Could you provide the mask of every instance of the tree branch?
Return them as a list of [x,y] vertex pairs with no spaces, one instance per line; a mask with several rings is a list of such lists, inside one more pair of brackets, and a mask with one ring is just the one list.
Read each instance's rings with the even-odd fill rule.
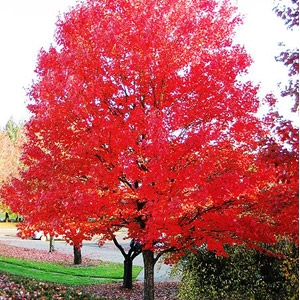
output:
[[158,253],[154,260],[154,263],[156,263],[162,255],[168,253],[177,251],[176,250],[176,249],[175,247],[171,247],[171,248],[164,250]]
[[113,241],[115,245],[121,252],[124,258],[126,259],[128,255],[126,253],[124,249],[118,242],[115,236],[113,239]]
[[134,190],[134,189],[131,183],[127,180],[125,175],[121,175],[123,176],[119,176],[118,178],[124,185],[128,187],[132,190]]

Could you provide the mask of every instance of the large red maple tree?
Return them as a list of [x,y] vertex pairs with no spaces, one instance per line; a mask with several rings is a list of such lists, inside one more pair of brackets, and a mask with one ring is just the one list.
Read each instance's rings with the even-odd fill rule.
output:
[[260,243],[274,243],[281,219],[272,217],[272,211],[257,191],[269,186],[268,174],[257,158],[262,139],[268,132],[255,115],[259,106],[256,87],[249,82],[242,82],[239,77],[246,72],[251,61],[244,48],[232,42],[236,26],[242,22],[230,1],[176,0],[153,0],[141,1],[131,0],[109,1],[88,0],[75,7],[58,22],[54,46],[40,52],[36,71],[38,78],[30,93],[31,103],[29,108],[33,116],[26,126],[28,134],[23,160],[28,167],[6,195],[9,203],[19,209],[31,226],[44,226],[43,230],[63,231],[77,245],[95,233],[103,233],[105,238],[113,236],[113,232],[121,227],[128,228],[128,235],[141,243],[145,269],[145,284],[144,299],[154,299],[153,267],[158,258],[165,252],[170,252],[175,258],[204,244],[223,255],[223,243],[245,243],[249,246],[258,247]]

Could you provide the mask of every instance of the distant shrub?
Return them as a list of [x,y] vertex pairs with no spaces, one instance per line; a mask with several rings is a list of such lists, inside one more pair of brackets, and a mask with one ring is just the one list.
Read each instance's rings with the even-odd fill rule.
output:
[[179,292],[179,299],[185,300],[214,299],[230,300],[237,299],[243,299],[276,300],[283,299],[294,300],[298,299],[299,292],[298,285],[298,269],[299,263],[298,256],[299,250],[297,246],[282,238],[272,250],[278,253],[284,253],[284,257],[281,258],[267,255],[254,250],[248,249],[242,246],[225,246],[226,251],[229,255],[229,258],[216,256],[214,252],[208,251],[203,247],[199,249],[197,255],[189,254],[180,262],[181,274],[182,274]]

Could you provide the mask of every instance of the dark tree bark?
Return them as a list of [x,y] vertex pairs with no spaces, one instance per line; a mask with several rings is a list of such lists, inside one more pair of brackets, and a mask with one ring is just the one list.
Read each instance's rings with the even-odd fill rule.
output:
[[132,289],[132,268],[133,262],[131,258],[125,258],[124,263],[124,269],[123,282],[123,286],[121,287],[125,288]]
[[74,258],[74,265],[78,265],[82,263],[81,248],[80,246],[76,245],[73,246]]
[[55,249],[54,244],[54,237],[52,236],[50,236],[49,245],[49,252],[54,252]]
[[116,238],[114,238],[113,241],[116,246],[121,252],[124,258],[124,265],[123,282],[123,286],[121,287],[125,288],[132,289],[132,270],[133,262],[134,258],[138,256],[142,251],[142,247],[140,243],[139,242],[132,239],[130,243],[130,249],[127,254],[126,252],[125,252],[123,247],[119,244]]
[[154,300],[154,268],[156,261],[154,257],[154,253],[150,250],[145,250],[141,253],[143,254],[144,268],[144,291],[143,300]]

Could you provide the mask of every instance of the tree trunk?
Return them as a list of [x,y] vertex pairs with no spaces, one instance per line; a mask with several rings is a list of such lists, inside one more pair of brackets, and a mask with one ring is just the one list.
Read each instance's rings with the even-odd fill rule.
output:
[[54,237],[52,236],[50,236],[49,245],[49,252],[54,252],[55,248],[54,247]]
[[143,300],[154,300],[154,269],[155,261],[154,254],[153,252],[149,250],[144,250],[146,251],[142,251],[144,264],[144,295]]
[[73,246],[74,258],[74,265],[78,265],[82,263],[81,248],[75,245]]
[[133,289],[132,288],[132,267],[133,263],[131,258],[130,257],[126,257],[124,261],[124,269],[123,284],[123,288]]
[[125,260],[124,261],[123,287],[124,288],[132,289],[132,267],[134,258],[138,256],[142,251],[141,243],[138,241],[134,239],[131,240],[130,245],[130,249],[126,255],[126,253],[124,249],[118,242],[116,238],[114,236],[113,241],[116,246],[121,252]]

